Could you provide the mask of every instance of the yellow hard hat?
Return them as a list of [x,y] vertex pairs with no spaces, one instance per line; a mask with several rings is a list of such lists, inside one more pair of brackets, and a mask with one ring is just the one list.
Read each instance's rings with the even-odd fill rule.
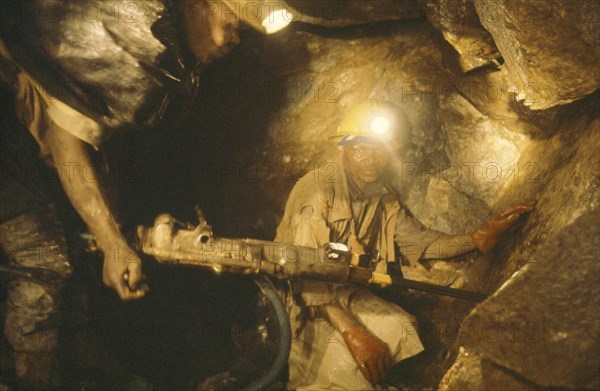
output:
[[293,15],[284,1],[280,0],[222,0],[225,5],[241,20],[264,34],[272,34],[279,31],[287,26],[293,19]]
[[386,143],[391,142],[395,142],[400,129],[404,124],[402,114],[404,114],[400,108],[389,102],[383,102],[372,99],[370,99],[349,107],[341,121],[335,136],[337,138],[340,145],[346,144],[358,138],[366,138]]

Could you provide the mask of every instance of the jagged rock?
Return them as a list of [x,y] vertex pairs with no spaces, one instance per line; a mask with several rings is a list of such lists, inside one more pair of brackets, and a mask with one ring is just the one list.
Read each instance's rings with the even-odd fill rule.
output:
[[[459,336],[459,344],[513,373],[514,376],[543,387],[563,387],[571,389],[596,389],[600,387],[597,365],[600,361],[600,290],[598,252],[600,241],[600,217],[597,209],[586,213],[564,228],[546,242],[523,269],[516,273],[495,295],[479,306],[464,320]],[[453,376],[453,384],[460,384],[464,381],[471,388],[485,389],[485,379],[480,380],[470,372],[478,369],[469,367],[464,373]]]
[[463,71],[467,72],[479,67],[491,65],[495,67],[499,65],[498,60],[500,54],[491,35],[481,24],[474,5],[473,0],[427,0],[425,4],[428,21],[443,34],[444,38],[449,42],[460,55],[459,63]]
[[450,167],[440,173],[454,188],[470,197],[473,201],[483,203],[488,206],[494,204],[496,198],[500,195],[505,184],[515,175],[516,165],[521,155],[520,151],[527,143],[527,137],[507,130],[500,123],[489,118],[477,110],[465,99],[461,95],[456,95],[452,98],[440,102],[440,116],[448,138],[448,153],[451,163]]
[[[532,86],[525,86],[518,90],[514,90],[509,84],[509,72],[505,66],[498,70],[482,70],[461,75],[455,79],[447,81],[447,86],[444,90],[450,92],[459,92],[474,106],[480,111],[513,132],[526,134],[533,138],[547,138],[557,132],[561,118],[565,117],[565,112],[569,110],[568,106],[559,106],[541,111],[534,111],[525,106],[522,101],[517,101],[517,95],[528,97],[534,97],[536,92]],[[452,99],[452,94],[443,96],[443,99]]]
[[531,391],[540,389],[533,385],[522,381],[511,374],[505,369],[500,367],[492,362],[484,359],[479,355],[461,347],[455,362],[452,367],[448,370],[438,387],[438,391],[467,391],[490,390]]
[[432,177],[429,182],[425,202],[425,207],[430,211],[427,216],[422,222],[432,228],[444,232],[454,234],[460,234],[473,231],[481,225],[489,215],[489,209],[481,203],[456,190],[449,181],[440,177]]
[[[578,1],[566,0],[547,2],[542,1],[488,0],[475,0],[475,6],[481,23],[492,35],[509,71],[509,85],[512,90],[517,92],[517,99],[522,101],[532,109],[539,110],[575,101],[597,90],[600,86],[600,69],[598,65],[600,39],[597,28],[600,3],[596,1]],[[525,94],[525,90],[533,90],[534,94]]]

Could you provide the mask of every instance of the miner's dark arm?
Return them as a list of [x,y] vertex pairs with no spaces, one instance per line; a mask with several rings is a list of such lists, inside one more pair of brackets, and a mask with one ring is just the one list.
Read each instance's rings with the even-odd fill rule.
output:
[[[75,170],[69,169],[59,169],[58,174],[64,190],[78,213],[96,238],[100,248],[104,253],[103,276],[104,284],[114,289],[123,300],[137,299],[145,295],[143,290],[137,289],[143,278],[140,259],[130,247],[121,232],[105,196],[100,186],[100,179],[93,166],[87,145],[82,141],[58,126],[52,123],[44,139],[49,149],[55,166],[61,168],[75,168]],[[124,278],[125,272],[129,277],[127,282]]]

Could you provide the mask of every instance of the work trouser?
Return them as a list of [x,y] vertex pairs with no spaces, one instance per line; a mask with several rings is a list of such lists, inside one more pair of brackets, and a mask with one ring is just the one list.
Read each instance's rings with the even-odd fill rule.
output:
[[[302,324],[298,334],[293,336],[289,360],[289,379],[288,388],[300,391],[341,390],[373,390],[375,386],[366,380],[346,345],[343,337],[327,320],[320,318],[308,320]],[[302,304],[321,305],[321,301],[333,296],[335,304],[339,305],[351,314],[369,333],[383,341],[389,348],[393,364],[420,353],[424,349],[417,332],[418,327],[416,318],[398,306],[375,295],[365,288],[346,285],[334,285],[332,293],[328,293],[327,283],[310,282],[302,286],[311,293],[304,297],[314,301]],[[290,319],[294,334],[299,324],[297,320],[303,309],[292,300],[288,299],[288,308],[290,312]]]
[[29,179],[36,175],[22,175],[11,162],[7,162],[3,156],[2,169],[2,181],[0,185],[0,242],[4,256],[2,260],[3,265],[9,265],[3,269],[8,276],[6,320],[4,327],[5,336],[15,351],[28,352],[46,352],[55,350],[57,343],[59,304],[59,291],[73,271],[68,259],[65,236],[54,206],[47,195]]

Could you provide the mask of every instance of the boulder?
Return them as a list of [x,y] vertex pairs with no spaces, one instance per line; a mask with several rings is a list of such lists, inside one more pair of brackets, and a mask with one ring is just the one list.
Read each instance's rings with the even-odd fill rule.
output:
[[[600,387],[600,377],[597,370],[600,357],[600,292],[598,253],[600,246],[600,212],[596,209],[584,214],[546,241],[534,255],[534,261],[530,262],[509,280],[489,299],[474,309],[462,324],[458,340],[459,345],[502,368],[516,381],[520,379],[544,387],[561,387],[571,389],[596,389]],[[484,389],[488,377],[478,375],[479,365],[469,365],[461,371],[455,370],[468,356],[463,352],[442,383],[445,390]]]
[[575,101],[597,90],[600,86],[600,69],[597,64],[600,53],[600,39],[597,28],[600,11],[600,3],[596,1],[583,1],[561,0],[557,1],[475,0],[475,6],[481,23],[491,34],[504,60],[509,72],[509,84],[519,100],[532,109],[536,110],[545,109]]

